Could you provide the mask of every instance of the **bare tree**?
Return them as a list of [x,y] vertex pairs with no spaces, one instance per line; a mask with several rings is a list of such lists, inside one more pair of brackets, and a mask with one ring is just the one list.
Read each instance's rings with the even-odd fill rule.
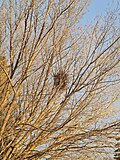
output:
[[[119,129],[120,121],[115,119],[115,111],[113,104],[119,99],[120,75],[119,71],[120,67],[120,53],[118,18],[117,19],[118,9],[110,13],[104,18],[98,18],[96,23],[82,27],[80,20],[84,14],[89,4],[88,0],[23,0],[3,0],[0,5],[0,34],[1,32],[0,41],[0,91],[4,89],[0,94],[0,122],[0,158],[3,160],[15,160],[62,159],[82,159],[111,159],[111,153],[115,146],[114,138]],[[3,58],[6,63],[3,63]],[[4,83],[1,82],[4,78]]]

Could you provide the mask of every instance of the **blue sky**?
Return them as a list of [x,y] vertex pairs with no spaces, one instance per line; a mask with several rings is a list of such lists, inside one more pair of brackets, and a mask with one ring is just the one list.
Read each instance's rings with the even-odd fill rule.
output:
[[117,5],[117,0],[93,0],[93,2],[91,2],[90,6],[88,8],[87,12],[84,17],[83,22],[84,23],[94,21],[95,17],[98,16],[104,16],[106,12],[106,10],[110,9],[109,8],[113,9],[113,8],[117,7],[118,3]]
[[[87,12],[84,16],[82,20],[83,25],[87,24],[87,22],[93,22],[95,19],[95,17],[100,16],[104,16],[106,15],[106,11],[108,11],[110,9],[115,9],[116,7],[120,8],[120,2],[118,7],[118,1],[120,0],[93,0],[93,1],[88,8]],[[120,111],[119,109],[120,103],[120,99],[118,99],[118,101],[113,104],[115,105],[112,105],[118,109],[118,114],[116,114],[116,117],[119,118]]]

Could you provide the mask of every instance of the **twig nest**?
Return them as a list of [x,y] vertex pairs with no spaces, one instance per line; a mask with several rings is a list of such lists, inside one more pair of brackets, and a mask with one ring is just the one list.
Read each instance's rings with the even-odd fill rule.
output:
[[61,71],[56,74],[54,74],[54,86],[57,87],[62,90],[66,88],[68,79],[68,75],[63,71]]

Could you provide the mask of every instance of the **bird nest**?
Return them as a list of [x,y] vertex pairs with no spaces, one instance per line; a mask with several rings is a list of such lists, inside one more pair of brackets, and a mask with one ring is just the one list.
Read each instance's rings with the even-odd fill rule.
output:
[[66,88],[68,79],[68,75],[63,71],[60,71],[56,74],[54,74],[54,86],[62,90]]

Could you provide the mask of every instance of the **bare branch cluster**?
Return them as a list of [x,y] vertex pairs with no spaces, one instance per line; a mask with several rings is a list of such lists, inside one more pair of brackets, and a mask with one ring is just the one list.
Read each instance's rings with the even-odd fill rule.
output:
[[120,83],[120,35],[118,24],[118,12],[116,9],[114,13],[110,13],[104,18],[99,18],[97,22],[83,27],[80,23],[80,19],[85,13],[90,1],[86,0],[8,0],[4,0],[0,5],[0,94],[0,159],[5,160],[40,160],[38,159],[58,160],[77,159],[75,160],[111,159],[111,155],[114,151],[116,141],[115,140],[117,134],[119,133],[120,121],[116,116],[118,114],[116,105],[120,95],[119,91]]

